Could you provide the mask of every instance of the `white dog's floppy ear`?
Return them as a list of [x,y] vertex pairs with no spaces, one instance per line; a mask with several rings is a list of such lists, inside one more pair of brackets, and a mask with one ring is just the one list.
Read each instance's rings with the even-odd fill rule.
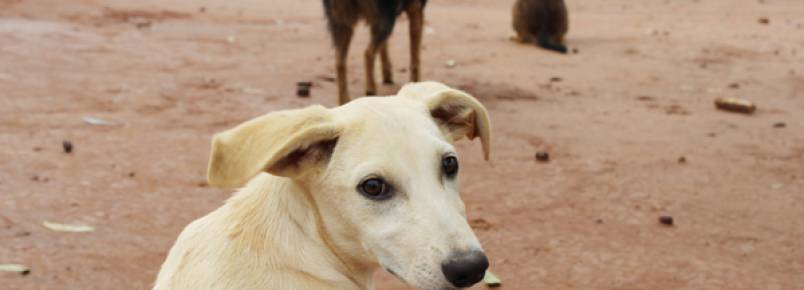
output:
[[485,160],[489,160],[491,152],[491,126],[487,111],[481,103],[470,95],[437,82],[421,82],[404,86],[399,92],[398,96],[416,99],[425,103],[429,110],[432,117],[452,141],[456,141],[466,136],[469,140],[480,137]]
[[330,112],[322,106],[312,106],[302,109],[275,112],[253,119],[214,136],[208,170],[208,182],[212,185],[225,188],[240,187],[257,174],[264,171],[275,175],[293,178],[301,176],[317,162],[328,160],[341,130],[332,123]]

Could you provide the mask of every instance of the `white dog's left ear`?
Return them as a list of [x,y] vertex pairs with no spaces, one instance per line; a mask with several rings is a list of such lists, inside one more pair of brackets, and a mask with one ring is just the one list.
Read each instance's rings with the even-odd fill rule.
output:
[[412,98],[424,102],[433,118],[451,140],[456,141],[464,137],[471,140],[480,136],[485,160],[490,160],[491,151],[491,126],[487,111],[481,103],[470,95],[462,91],[454,89],[438,82],[421,82],[404,86],[399,92],[398,96]]
[[266,172],[274,175],[291,178],[299,178],[329,159],[340,133],[340,128],[331,121],[331,112],[320,106],[312,106],[308,108],[275,112],[251,120],[216,135],[213,139],[208,174],[208,182],[212,185],[224,188],[241,187],[259,172]]

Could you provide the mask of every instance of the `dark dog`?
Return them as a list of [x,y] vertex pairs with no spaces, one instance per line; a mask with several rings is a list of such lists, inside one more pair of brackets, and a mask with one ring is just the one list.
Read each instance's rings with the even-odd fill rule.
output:
[[374,62],[379,49],[382,65],[383,84],[393,84],[391,63],[388,53],[387,41],[393,30],[397,16],[403,12],[407,13],[410,23],[411,63],[411,81],[415,82],[419,81],[419,54],[422,34],[423,18],[423,10],[427,0],[323,0],[325,13],[328,20],[328,25],[336,50],[336,65],[339,99],[340,105],[350,101],[347,85],[346,60],[355,25],[360,19],[364,19],[370,27],[371,37],[370,43],[365,53],[366,95],[373,95],[377,93],[376,83],[374,79]]
[[513,10],[513,27],[517,34],[518,40],[525,43],[534,43],[546,49],[552,50],[563,53],[567,53],[567,49],[564,43],[564,38],[568,30],[568,14],[564,0],[518,0],[515,4]]

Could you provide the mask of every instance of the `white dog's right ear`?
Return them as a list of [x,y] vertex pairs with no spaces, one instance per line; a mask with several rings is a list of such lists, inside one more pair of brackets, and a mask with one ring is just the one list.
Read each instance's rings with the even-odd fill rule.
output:
[[224,188],[241,187],[260,172],[267,172],[278,176],[297,178],[312,169],[316,168],[317,163],[328,161],[341,130],[332,123],[330,111],[321,106],[312,106],[307,108],[270,113],[243,123],[232,129],[216,134],[213,139],[210,161],[208,169],[208,184]]

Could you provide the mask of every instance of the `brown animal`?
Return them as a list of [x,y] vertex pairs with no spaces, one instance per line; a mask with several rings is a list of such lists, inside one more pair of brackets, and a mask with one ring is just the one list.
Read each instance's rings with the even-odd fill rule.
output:
[[566,53],[567,49],[564,43],[564,38],[569,28],[567,8],[563,0],[518,0],[513,7],[513,27],[517,35],[517,40],[524,43],[534,43],[543,48],[556,51],[562,53]]
[[371,39],[365,53],[366,95],[374,95],[378,92],[374,76],[374,64],[378,50],[381,56],[383,84],[393,84],[392,68],[388,52],[388,39],[393,30],[397,16],[403,12],[407,14],[410,24],[411,81],[416,82],[420,80],[419,58],[423,21],[423,11],[427,0],[323,0],[324,9],[328,22],[328,26],[336,51],[336,64],[338,91],[340,105],[351,100],[348,90],[346,60],[350,43],[354,32],[354,27],[360,19],[364,19],[370,27]]

